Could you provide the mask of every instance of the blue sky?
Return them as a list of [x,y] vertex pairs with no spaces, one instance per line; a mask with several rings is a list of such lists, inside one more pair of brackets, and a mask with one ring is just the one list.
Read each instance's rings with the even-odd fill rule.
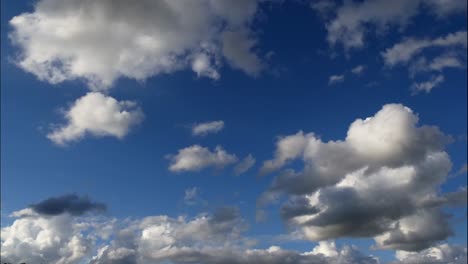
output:
[[[2,2],[1,91],[2,258],[13,261],[47,261],[53,263],[188,263],[176,254],[159,258],[145,254],[142,248],[131,248],[117,235],[126,218],[138,222],[152,216],[185,217],[184,227],[206,216],[213,223],[220,208],[230,208],[236,216],[227,232],[204,237],[214,241],[222,236],[256,240],[257,244],[227,245],[221,250],[266,250],[262,254],[296,254],[303,263],[315,263],[302,253],[314,250],[313,256],[338,263],[349,257],[374,255],[383,263],[394,260],[398,249],[401,263],[413,263],[420,258],[428,262],[430,249],[460,253],[466,259],[466,200],[453,207],[450,194],[466,196],[467,124],[466,1],[370,1],[243,1],[193,1],[191,7],[179,4],[110,2],[41,0]],[[352,184],[352,189],[376,216],[370,220],[359,213],[363,208],[350,201],[358,216],[333,209],[337,219],[302,211],[302,216],[320,219],[310,229],[298,216],[290,217],[281,214],[288,205],[316,194],[330,192],[328,199],[307,202],[313,208],[334,207],[345,202],[346,196],[334,196],[346,178],[366,182],[402,175],[408,166],[416,171],[406,189],[414,193],[404,195],[415,204],[390,217],[369,198],[379,185],[361,189]],[[99,221],[112,227],[115,236],[102,238],[76,260],[53,252],[63,244],[52,245],[41,260],[32,256],[24,250],[40,252],[38,234],[30,233],[32,240],[27,249],[19,247],[21,224],[35,225],[39,221],[54,221],[74,226],[77,221]],[[431,235],[428,230],[417,230],[426,241],[412,241],[410,236],[385,248],[375,237],[396,231],[392,224],[405,222],[408,217],[425,226],[437,223],[450,229]],[[55,214],[39,212],[36,205],[51,197],[106,204],[106,211]],[[441,153],[447,153],[448,161],[442,160],[426,173],[421,159],[429,160]],[[328,220],[352,229],[332,234],[320,231]],[[174,235],[171,247],[186,246],[200,253],[199,245]],[[201,263],[220,263],[218,248],[207,245],[210,250]],[[250,154],[256,161],[238,176],[233,170]],[[421,205],[424,194],[445,201],[429,209]],[[110,257],[119,247],[131,251],[120,262]],[[370,224],[381,223],[374,219],[386,219],[392,223],[374,231]],[[301,143],[281,149],[280,144],[293,137]],[[206,135],[194,135],[194,127],[205,123]],[[351,131],[351,123],[371,116],[374,123],[361,122]],[[276,198],[262,206],[258,200],[270,193]],[[280,179],[289,168],[302,176]],[[261,174],[269,160],[275,166],[271,173]],[[388,192],[391,208],[397,207],[396,195]],[[302,184],[307,191],[299,193],[287,188]],[[239,221],[249,226],[238,237]],[[110,246],[98,257],[92,258],[107,242]],[[357,246],[351,254],[344,251],[349,245]],[[434,263],[444,263],[450,259],[433,258]],[[377,113],[387,114],[388,121],[382,121]],[[324,182],[315,183],[315,178],[328,177]],[[354,263],[368,263],[356,257]],[[215,130],[213,121],[222,121]],[[441,216],[441,212],[451,213],[451,217]],[[321,149],[309,142],[320,142]],[[274,244],[280,249],[267,251]],[[363,168],[369,170],[356,177]]]

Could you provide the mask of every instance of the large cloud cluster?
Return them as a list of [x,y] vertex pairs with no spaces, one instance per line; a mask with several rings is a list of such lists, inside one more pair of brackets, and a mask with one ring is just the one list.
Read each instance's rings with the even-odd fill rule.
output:
[[[48,199],[37,204],[60,208],[62,213],[44,214],[34,211],[35,206],[15,212],[11,216],[18,218],[10,225],[1,229],[1,254],[2,262],[15,263],[35,263],[68,264],[86,263],[95,264],[135,264],[158,263],[228,263],[232,264],[271,263],[314,263],[321,264],[330,263],[343,264],[364,263],[375,264],[379,263],[377,258],[365,255],[352,246],[348,246],[338,249],[333,242],[321,242],[309,252],[288,251],[275,246],[264,249],[254,249],[256,241],[244,236],[247,226],[236,207],[221,207],[212,214],[203,213],[193,218],[182,216],[174,218],[163,215],[145,217],[141,219],[129,219],[118,221],[114,219],[99,218],[95,215],[79,215],[68,212],[69,204],[57,201],[70,201],[69,195]],[[79,197],[71,200],[78,200],[82,203],[89,204],[89,198]]]
[[257,44],[250,27],[258,8],[257,0],[243,0],[239,1],[219,0],[182,1],[178,0],[162,1],[140,0],[136,1],[114,0],[93,1],[87,0],[40,0],[35,5],[33,11],[13,17],[9,22],[13,29],[10,35],[12,42],[21,49],[16,62],[21,68],[36,75],[39,79],[53,83],[59,83],[67,80],[84,79],[92,89],[108,89],[120,76],[140,80],[162,73],[170,73],[190,66],[199,75],[215,79],[219,78],[218,70],[224,58],[234,67],[254,76],[262,69],[262,63],[252,49]]
[[274,180],[269,190],[261,196],[258,203],[263,204],[278,198],[282,194],[288,194],[289,198],[281,210],[282,218],[293,227],[299,227],[307,238],[314,240],[321,240],[342,237],[374,237],[380,248],[400,249],[409,251],[420,250],[448,237],[452,233],[447,221],[448,217],[441,210],[441,206],[454,203],[452,202],[467,193],[465,188],[456,193],[440,195],[437,188],[445,179],[451,169],[451,162],[444,148],[449,139],[435,126],[417,126],[418,117],[408,108],[398,104],[390,104],[385,106],[373,116],[365,119],[358,119],[351,124],[345,140],[324,142],[312,133],[305,134],[301,131],[296,134],[279,138],[274,159],[263,162],[262,173],[272,172],[285,167],[294,160],[302,160],[304,166],[302,170],[284,169]]

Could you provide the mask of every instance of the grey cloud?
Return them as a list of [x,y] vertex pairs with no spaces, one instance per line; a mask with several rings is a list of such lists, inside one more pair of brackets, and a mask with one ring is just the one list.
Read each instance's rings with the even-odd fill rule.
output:
[[[282,195],[288,195],[288,201],[282,206],[281,215],[284,221],[294,229],[299,228],[307,239],[318,240],[346,237],[373,237],[381,248],[416,250],[428,247],[452,234],[448,222],[448,216],[441,213],[441,207],[459,205],[464,203],[462,196],[467,191],[463,188],[456,193],[438,194],[438,187],[446,178],[451,168],[451,162],[444,149],[450,138],[442,133],[436,126],[418,126],[418,116],[409,109],[401,105],[392,104],[383,106],[374,116],[354,121],[350,126],[345,140],[323,142],[312,133],[305,134],[301,131],[296,134],[279,138],[273,160],[264,161],[263,170],[269,172],[283,169],[274,179],[270,187],[257,201],[260,208],[269,202],[276,200]],[[413,219],[425,219],[434,221],[422,228],[412,225]],[[304,168],[295,170],[287,167],[293,160],[301,160]]]
[[68,213],[75,216],[79,216],[89,212],[102,212],[106,210],[106,205],[102,203],[92,201],[87,197],[81,197],[75,194],[68,194],[63,196],[53,197],[49,198],[38,203],[30,205],[30,208],[39,214],[44,215],[59,215],[64,213]]

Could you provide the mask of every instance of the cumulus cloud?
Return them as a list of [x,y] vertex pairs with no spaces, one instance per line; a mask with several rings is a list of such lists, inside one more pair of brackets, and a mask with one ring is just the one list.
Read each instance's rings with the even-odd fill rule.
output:
[[224,127],[224,121],[220,120],[216,121],[215,121],[200,123],[196,124],[192,126],[192,134],[196,136],[202,136],[206,135],[210,133],[217,133],[221,131]]
[[277,246],[271,246],[265,249],[254,249],[255,241],[244,235],[248,227],[237,207],[221,207],[212,214],[203,213],[191,218],[181,216],[173,218],[164,215],[152,216],[132,220],[100,219],[63,214],[50,216],[38,215],[17,218],[12,224],[1,229],[1,254],[2,262],[23,263],[76,264],[80,263],[101,264],[131,263],[135,264],[154,263],[234,263],[242,264],[257,263],[379,263],[375,257],[365,255],[352,246],[345,246],[341,249],[336,248],[333,242],[325,242],[308,252],[285,250]]
[[75,264],[82,263],[94,252],[96,239],[107,239],[114,223],[114,219],[101,219],[93,215],[83,216],[87,212],[99,212],[107,208],[104,204],[93,202],[88,198],[75,195],[66,195],[47,199],[32,205],[28,208],[14,212],[10,215],[16,218],[11,225],[2,227],[1,232],[1,258],[4,263],[40,263],[63,264]]
[[190,1],[177,0],[128,2],[124,0],[85,1],[40,0],[35,4],[33,12],[21,14],[12,18],[10,24],[13,30],[10,34],[11,41],[21,51],[16,59],[17,66],[35,75],[41,80],[53,83],[58,83],[68,80],[82,79],[94,90],[108,89],[120,77],[142,80],[161,73],[169,73],[189,67],[200,76],[218,79],[220,63],[223,57],[234,67],[251,74],[258,74],[261,63],[253,48],[257,44],[250,27],[258,8],[257,0],[227,1],[214,1],[210,0]]
[[226,152],[221,146],[217,146],[213,151],[199,145],[195,145],[178,150],[178,154],[168,156],[171,161],[169,168],[169,170],[174,172],[189,171],[199,171],[208,167],[214,167],[218,169],[221,169],[236,162],[237,162],[238,158],[233,154]]
[[442,264],[446,263],[457,264],[462,264],[467,262],[467,248],[458,245],[442,244],[424,250],[420,252],[415,252],[397,251],[396,254],[398,261],[392,262],[392,264],[415,264],[419,263],[436,264]]
[[448,237],[452,233],[448,223],[448,216],[442,213],[441,206],[449,206],[458,194],[449,194],[442,196],[438,193],[438,187],[446,178],[452,166],[448,154],[443,150],[450,139],[435,126],[418,126],[418,116],[408,108],[398,104],[384,105],[374,116],[354,121],[349,128],[345,140],[340,140],[324,142],[313,133],[306,134],[301,131],[296,134],[279,138],[273,159],[264,162],[261,171],[265,173],[280,170],[295,160],[301,160],[304,165],[302,169],[285,168],[275,177],[271,186],[259,199],[259,206],[274,200],[282,194],[287,194],[288,198],[281,210],[282,217],[288,225],[300,228],[307,239],[320,240],[343,237],[374,237],[379,247],[384,248],[411,250],[420,250]]
[[234,174],[236,175],[240,175],[246,172],[255,164],[256,160],[252,155],[253,154],[250,154],[248,155],[234,167]]
[[119,101],[109,96],[96,92],[89,92],[84,96],[76,100],[69,109],[65,111],[64,115],[68,122],[64,125],[56,128],[46,136],[55,143],[60,145],[64,145],[72,141],[80,140],[88,134],[99,137],[106,136],[112,136],[120,139],[126,136],[132,127],[139,124],[143,120],[144,116],[141,110],[134,101]]
[[415,83],[414,82],[412,86],[413,94],[415,94],[420,92],[424,92],[428,93],[434,88],[438,86],[442,83],[443,83],[445,79],[443,75],[436,75],[438,76],[433,76],[428,80],[424,82]]
[[106,210],[106,205],[101,203],[92,201],[87,197],[81,197],[75,194],[61,195],[63,196],[53,197],[49,198],[38,203],[33,204],[29,207],[37,213],[43,215],[59,215],[64,213],[68,213],[72,215],[82,215],[88,212],[101,212]]
[[419,0],[415,1],[396,0],[394,1],[376,0],[356,1],[346,1],[335,10],[336,16],[326,16],[332,19],[327,19],[326,28],[328,33],[327,38],[328,42],[332,45],[341,44],[345,49],[356,48],[362,48],[365,43],[365,32],[371,32],[368,25],[372,25],[378,33],[381,33],[390,27],[395,26],[403,29],[410,22],[413,17],[417,15],[422,8],[428,8],[440,17],[444,17],[455,13],[460,13],[466,10],[466,1],[457,0],[449,1],[442,0],[426,1]]
[[345,76],[343,75],[331,75],[329,78],[328,84],[331,85],[339,83],[344,81]]

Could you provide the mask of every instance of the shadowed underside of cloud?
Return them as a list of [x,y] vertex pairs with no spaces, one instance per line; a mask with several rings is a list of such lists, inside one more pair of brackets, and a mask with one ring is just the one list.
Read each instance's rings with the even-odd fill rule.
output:
[[75,194],[68,194],[62,196],[49,198],[38,203],[30,205],[30,208],[37,213],[43,215],[47,215],[51,216],[66,213],[76,216],[82,215],[88,212],[101,212],[106,210],[106,205],[102,203],[92,201],[87,197],[81,197]]
[[[314,240],[319,240],[343,237],[373,237],[380,248],[397,249],[417,251],[428,247],[452,234],[448,221],[449,216],[442,212],[441,207],[464,203],[454,201],[467,192],[462,188],[458,192],[440,195],[438,191],[440,184],[444,182],[451,168],[451,162],[444,149],[450,138],[432,126],[417,126],[418,118],[409,108],[396,104],[388,104],[373,116],[365,119],[357,119],[350,126],[345,140],[324,142],[312,133],[305,134],[301,131],[296,134],[279,138],[273,160],[264,161],[261,173],[267,173],[286,168],[274,179],[270,189],[263,194],[258,201],[261,206],[286,193],[289,197],[281,211],[282,218],[292,227],[301,229],[305,237]],[[297,171],[287,167],[292,160],[302,160],[304,167]]]

